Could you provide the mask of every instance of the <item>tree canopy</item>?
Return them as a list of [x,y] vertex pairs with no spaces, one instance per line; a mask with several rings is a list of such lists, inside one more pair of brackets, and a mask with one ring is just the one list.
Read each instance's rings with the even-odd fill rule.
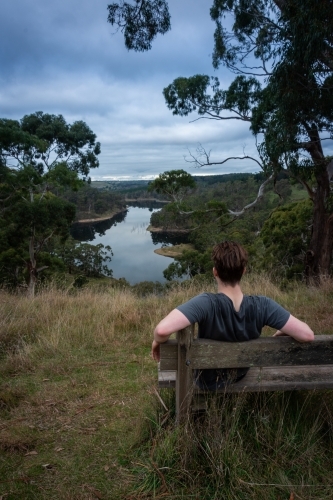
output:
[[[262,168],[266,174],[275,177],[283,170],[304,184],[313,203],[312,232],[305,260],[305,269],[309,280],[331,273],[333,242],[333,215],[330,184],[331,157],[324,152],[325,141],[333,139],[333,0],[297,0],[214,0],[209,14],[216,23],[212,61],[214,68],[224,66],[236,75],[228,89],[222,89],[218,78],[200,74],[190,77],[180,77],[164,89],[164,95],[168,106],[174,114],[183,115],[196,111],[201,118],[212,118],[220,121],[233,119],[247,121],[256,138]],[[223,163],[226,159],[212,163],[209,156],[203,148],[197,156],[192,155],[192,160],[199,166]],[[145,5],[150,4],[156,16],[158,9],[154,10],[153,2],[146,0]]]
[[47,251],[51,241],[56,238],[65,239],[69,233],[69,228],[75,217],[75,205],[54,195],[55,187],[70,187],[76,189],[87,179],[90,169],[98,166],[97,156],[101,150],[95,135],[84,122],[79,121],[69,125],[61,115],[56,116],[37,112],[26,116],[19,121],[0,118],[0,261],[2,282],[16,286],[27,282],[29,291],[32,296],[39,273],[54,266],[62,266],[61,261]]
[[108,22],[112,25],[118,26],[124,33],[125,44],[128,49],[133,49],[137,51],[145,51],[151,49],[152,45],[152,41],[156,38],[157,34],[165,34],[171,28],[170,20],[170,16],[168,8],[168,4],[166,0],[136,0],[131,4],[122,0],[120,3],[115,3],[108,5]]
[[148,187],[148,191],[155,191],[160,194],[164,194],[170,198],[174,201],[179,203],[190,190],[195,188],[196,183],[192,176],[185,171],[181,169],[182,170],[175,170],[167,171],[161,174],[155,179],[149,183]]

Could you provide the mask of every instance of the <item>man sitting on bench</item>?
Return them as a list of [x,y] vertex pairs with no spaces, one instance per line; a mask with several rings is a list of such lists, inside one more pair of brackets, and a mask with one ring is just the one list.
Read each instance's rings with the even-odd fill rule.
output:
[[[243,295],[240,282],[246,268],[248,258],[246,250],[236,242],[226,241],[215,246],[212,253],[213,264],[213,274],[217,282],[218,288],[217,293],[204,293],[197,296],[173,310],[155,327],[152,348],[152,357],[158,362],[160,358],[160,344],[166,342],[170,335],[194,323],[198,323],[198,337],[231,342],[239,342],[259,338],[262,328],[266,325],[278,329],[273,336],[288,335],[300,342],[308,342],[314,340],[314,333],[307,324],[297,319],[273,300],[264,296]],[[213,391],[224,387],[229,383],[236,382],[245,376],[249,368],[245,367],[234,370],[230,369],[212,370],[201,370],[196,376],[197,384],[200,388]]]

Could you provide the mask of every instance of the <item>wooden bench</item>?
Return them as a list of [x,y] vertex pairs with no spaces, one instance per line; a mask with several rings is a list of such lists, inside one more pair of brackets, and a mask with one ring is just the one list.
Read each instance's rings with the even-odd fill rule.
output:
[[247,366],[251,368],[243,379],[220,390],[222,393],[274,391],[281,390],[290,390],[333,389],[333,335],[318,335],[313,342],[305,343],[300,343],[289,337],[262,337],[258,339],[245,342],[226,342],[194,338],[194,326],[178,331],[176,340],[169,340],[161,346],[161,357],[159,367],[159,387],[176,387],[176,412],[178,421],[183,419],[189,413],[194,395],[205,394],[195,384],[193,377],[193,370],[200,369],[234,368]]

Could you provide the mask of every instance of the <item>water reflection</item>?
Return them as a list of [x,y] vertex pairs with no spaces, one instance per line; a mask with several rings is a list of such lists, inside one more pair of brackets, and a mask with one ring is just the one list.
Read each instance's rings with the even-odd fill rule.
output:
[[188,239],[188,238],[187,234],[180,233],[158,232],[152,232],[151,235],[152,241],[154,245],[161,245],[162,247],[166,246],[175,245],[182,243],[187,243]]
[[145,201],[131,201],[128,206],[131,207],[147,209],[148,209],[150,213],[157,209],[161,209],[164,205],[165,207],[165,202],[161,202],[154,200],[149,200]]
[[96,237],[96,235],[101,236],[105,235],[108,230],[113,226],[115,226],[125,220],[128,211],[125,211],[116,215],[110,219],[105,220],[97,222],[93,224],[89,223],[82,224],[74,223],[71,228],[71,235],[75,240],[83,242],[84,241],[93,241]]
[[118,278],[123,277],[133,284],[143,281],[158,281],[165,282],[163,271],[174,259],[156,255],[153,250],[160,246],[167,246],[186,242],[186,234],[152,233],[146,230],[150,222],[151,213],[162,206],[154,201],[149,206],[138,203],[129,206],[127,212],[118,215],[107,221],[101,221],[92,225],[76,225],[72,227],[71,235],[79,241],[92,241],[96,244],[100,243],[111,246],[114,254],[110,267],[113,271],[113,277]]

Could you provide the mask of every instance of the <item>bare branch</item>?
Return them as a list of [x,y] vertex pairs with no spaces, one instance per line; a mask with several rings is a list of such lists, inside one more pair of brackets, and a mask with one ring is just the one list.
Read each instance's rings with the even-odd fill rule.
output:
[[[221,165],[225,163],[230,160],[240,160],[249,159],[257,163],[262,170],[263,166],[260,161],[253,157],[248,155],[229,157],[221,161],[215,162],[210,161],[211,149],[208,153],[200,143],[196,149],[197,155],[196,157],[188,149],[190,157],[193,159],[189,160],[184,157],[185,161],[189,163],[194,163],[196,168],[200,168],[205,166],[216,165]],[[200,158],[204,158],[203,160]]]
[[215,117],[211,117],[203,116],[200,117],[190,121],[189,123],[193,123],[202,119],[215,120],[234,120],[251,121],[251,118],[239,116],[225,117],[216,115]]
[[236,217],[240,216],[241,215],[247,210],[255,205],[263,196],[264,192],[264,188],[267,183],[272,179],[274,174],[271,174],[269,178],[264,181],[261,185],[258,192],[257,198],[251,203],[247,205],[240,211],[236,212],[229,210],[228,209],[228,213]]

